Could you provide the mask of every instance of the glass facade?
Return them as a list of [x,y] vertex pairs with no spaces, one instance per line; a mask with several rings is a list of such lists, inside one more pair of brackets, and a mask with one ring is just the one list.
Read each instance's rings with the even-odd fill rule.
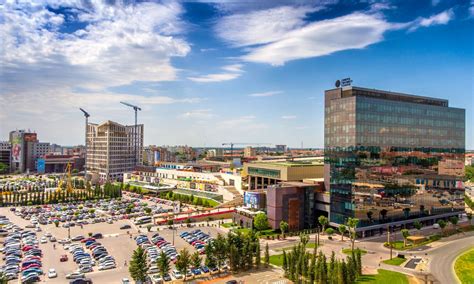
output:
[[325,180],[329,185],[331,198],[330,221],[336,223],[344,223],[349,216],[359,218],[361,227],[378,225],[393,222],[431,216],[464,210],[462,177],[464,172],[465,132],[465,109],[447,107],[449,103],[445,100],[351,87],[347,89],[337,89],[326,91],[325,101],[325,161],[326,173]]

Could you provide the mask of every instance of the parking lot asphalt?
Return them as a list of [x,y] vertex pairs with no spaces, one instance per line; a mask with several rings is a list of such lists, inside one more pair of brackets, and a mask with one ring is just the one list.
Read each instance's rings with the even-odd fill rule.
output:
[[[157,230],[154,227],[151,232],[147,232],[146,225],[139,227],[135,226],[130,220],[118,220],[112,224],[104,223],[100,223],[84,225],[83,227],[77,226],[69,228],[57,227],[53,224],[41,225],[42,231],[37,233],[38,239],[48,232],[52,234],[58,241],[68,237],[69,233],[72,238],[78,235],[88,236],[88,233],[102,233],[104,238],[98,240],[116,260],[117,268],[104,271],[98,271],[97,266],[93,266],[94,272],[86,273],[86,277],[92,279],[94,283],[121,283],[122,278],[130,278],[128,271],[128,265],[130,261],[132,253],[137,247],[132,237],[140,233],[145,234],[150,237],[154,234],[158,233],[169,242],[173,245],[173,232],[174,234],[174,243],[178,252],[183,248],[187,248],[192,254],[196,249],[178,236],[181,232],[194,230],[198,228],[213,237],[216,237],[218,233],[225,233],[221,228],[206,226],[198,226],[188,227],[176,224],[174,232],[168,228]],[[78,268],[77,264],[73,262],[71,255],[58,242],[52,243],[48,241],[46,244],[38,244],[43,251],[43,270],[46,274],[50,267],[55,269],[59,277],[52,279],[48,279],[46,275],[41,276],[42,282],[51,283],[69,283],[64,277]],[[23,218],[17,216],[7,208],[0,208],[0,215],[5,215],[13,222],[23,227],[31,223]],[[60,262],[60,256],[64,254],[68,255],[69,260],[66,262]],[[125,224],[130,224],[132,229],[122,230],[119,227]],[[127,266],[124,265],[126,260]]]

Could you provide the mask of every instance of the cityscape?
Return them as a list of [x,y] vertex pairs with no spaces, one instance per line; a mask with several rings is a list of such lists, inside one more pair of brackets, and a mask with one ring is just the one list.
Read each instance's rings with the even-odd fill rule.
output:
[[145,1],[49,1],[0,3],[2,37],[0,87],[0,283],[184,283],[269,284],[312,283],[327,284],[372,283],[412,284],[419,283],[474,284],[474,128],[473,39],[474,1],[447,1]]

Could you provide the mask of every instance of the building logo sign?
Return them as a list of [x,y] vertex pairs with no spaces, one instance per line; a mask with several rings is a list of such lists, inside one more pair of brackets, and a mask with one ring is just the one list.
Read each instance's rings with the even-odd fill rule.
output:
[[337,80],[335,83],[336,88],[342,87],[351,86],[352,82],[351,78],[343,78],[345,79]]

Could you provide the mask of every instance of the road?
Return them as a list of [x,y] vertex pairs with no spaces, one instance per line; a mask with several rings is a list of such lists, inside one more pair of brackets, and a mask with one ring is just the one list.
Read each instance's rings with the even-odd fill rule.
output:
[[459,239],[435,249],[430,252],[431,256],[430,269],[431,273],[435,276],[440,283],[444,284],[459,283],[454,273],[453,265],[456,258],[458,256],[470,248],[474,247],[474,236],[470,236],[470,237]]

